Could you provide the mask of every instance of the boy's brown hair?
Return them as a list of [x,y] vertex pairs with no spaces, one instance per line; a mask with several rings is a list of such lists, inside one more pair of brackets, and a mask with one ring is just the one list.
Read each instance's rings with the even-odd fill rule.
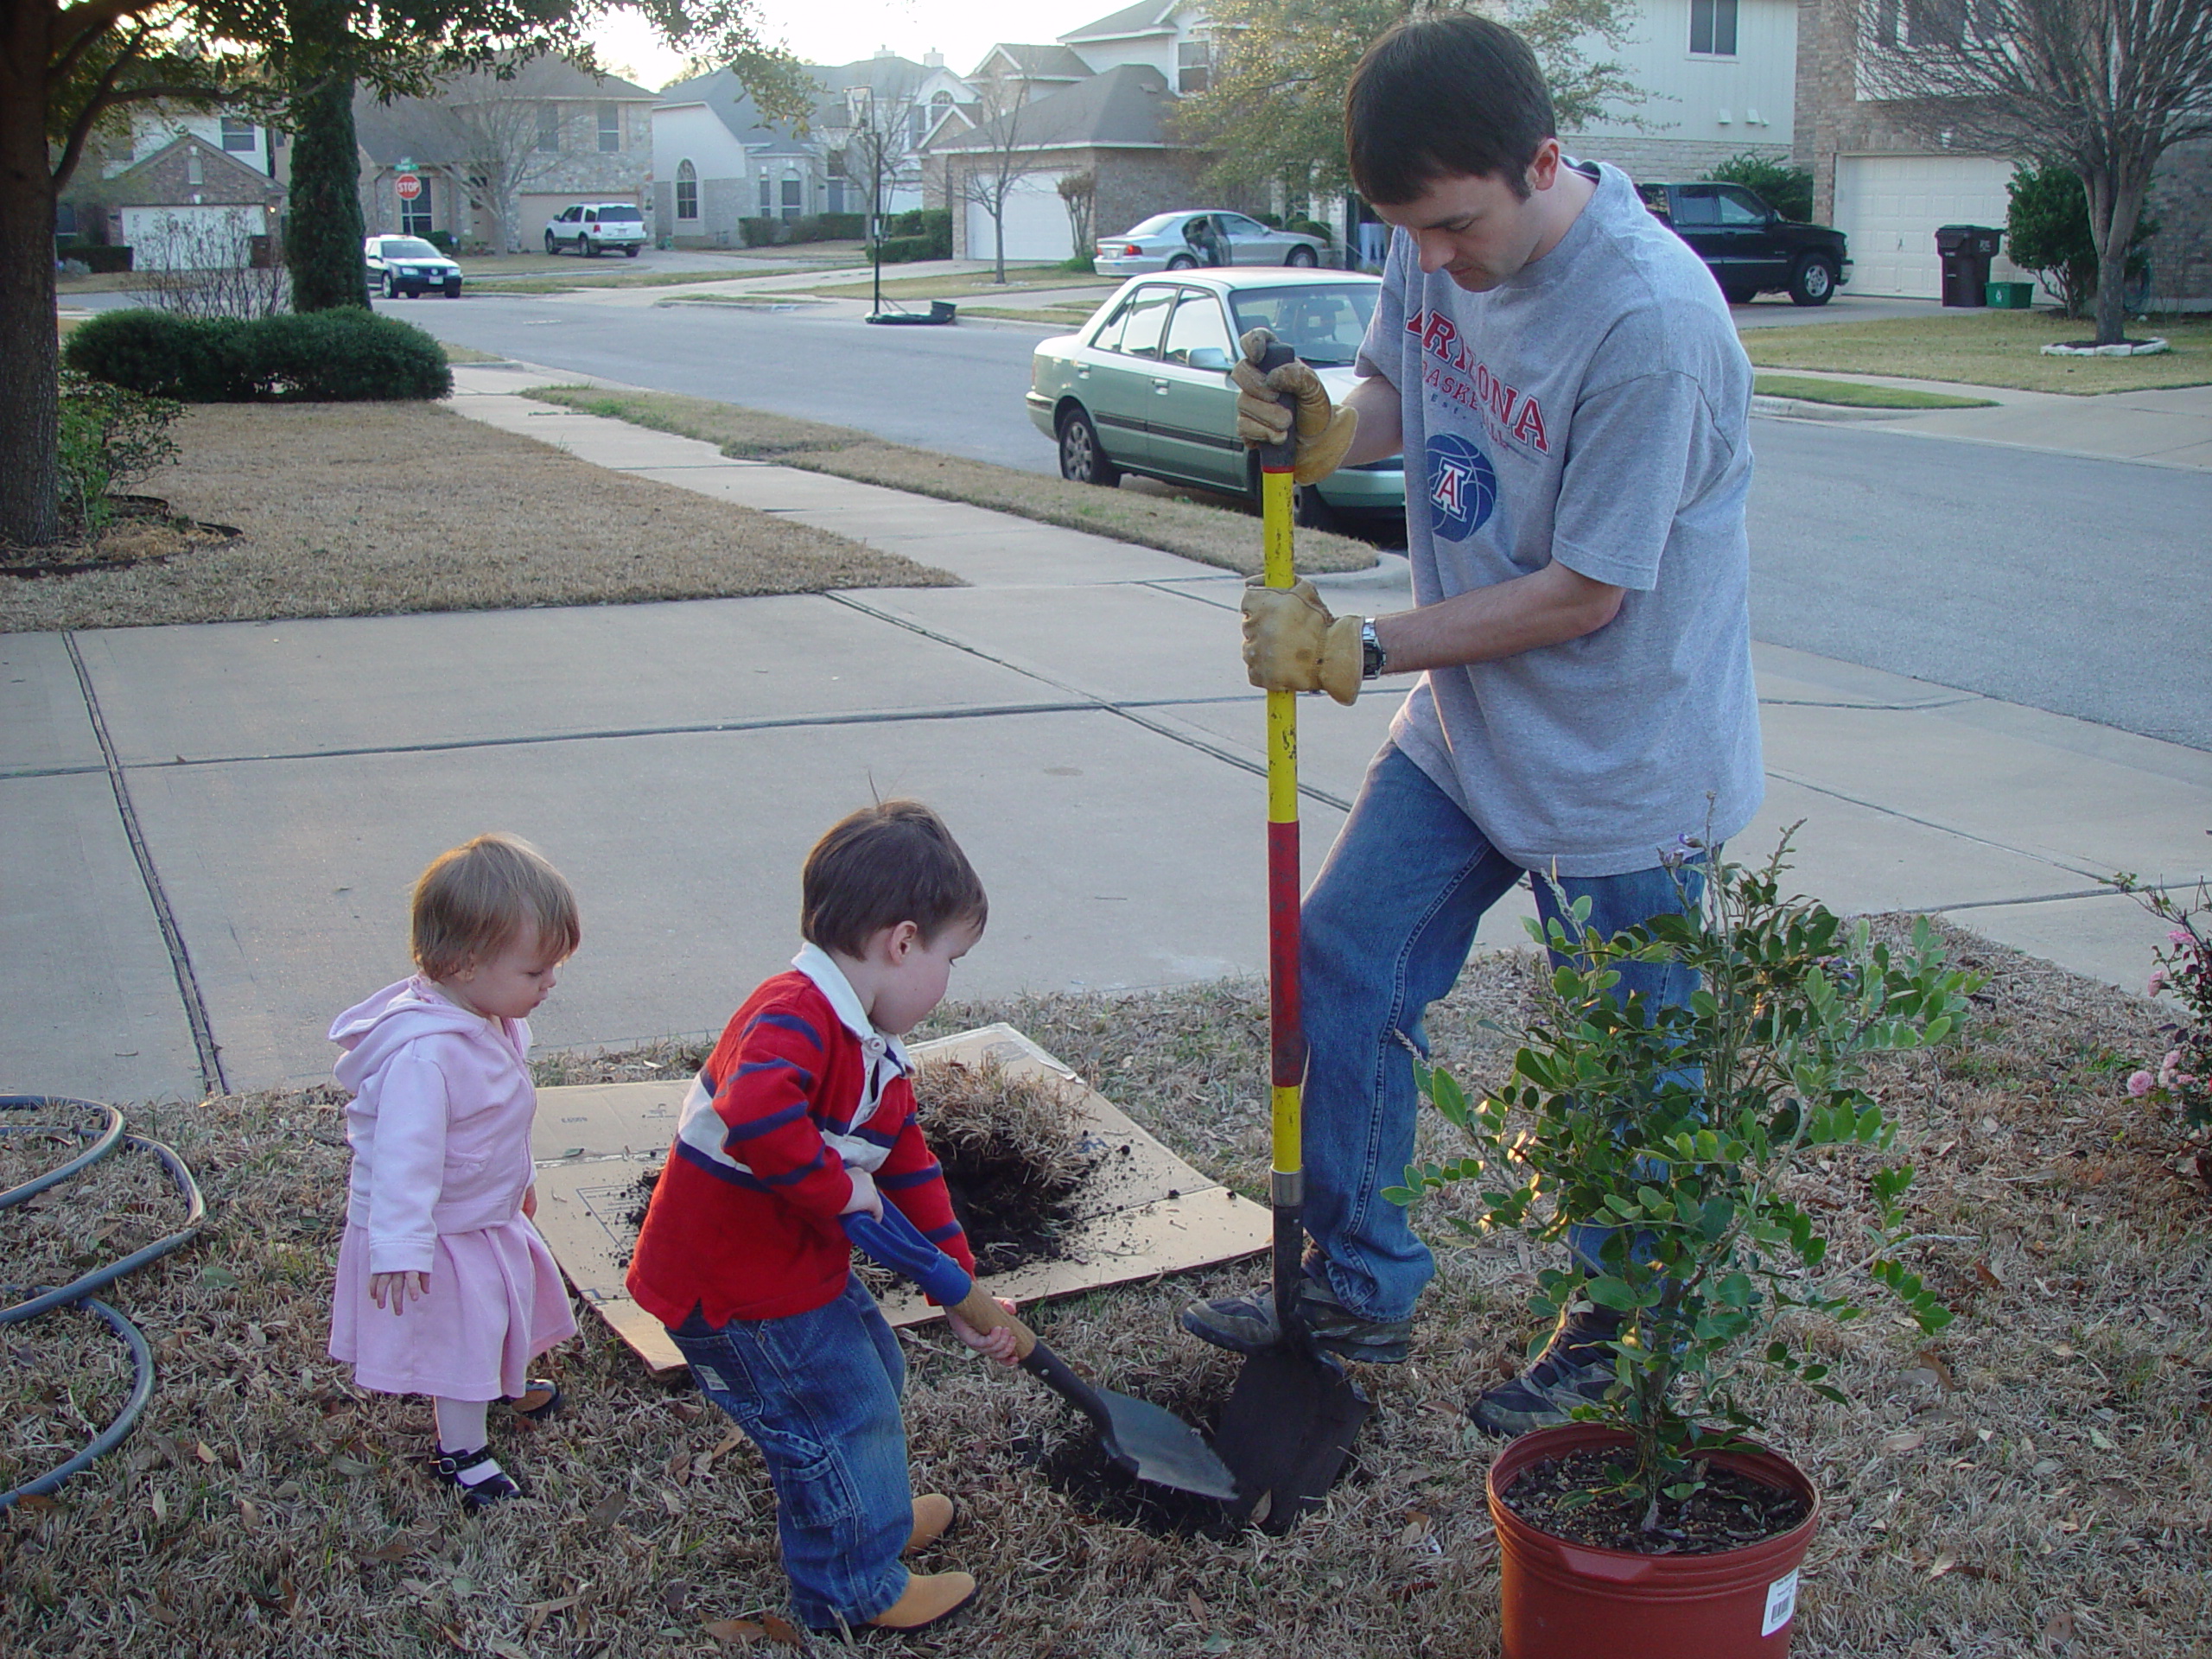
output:
[[1526,173],[1543,140],[1556,135],[1553,102],[1541,67],[1526,40],[1502,23],[1463,11],[1407,18],[1376,40],[1355,69],[1347,92],[1345,114],[1349,167],[1356,187],[1369,201],[1394,206],[1414,202],[1441,177],[1484,175],[1499,177],[1523,201],[1532,194]]
[[858,810],[837,823],[817,842],[805,861],[802,880],[801,934],[823,950],[861,957],[874,934],[906,920],[916,923],[926,944],[947,925],[968,920],[980,929],[988,919],[988,900],[981,881],[943,822],[928,806],[916,800],[893,799]]
[[512,836],[491,832],[442,854],[426,868],[414,887],[411,910],[411,952],[420,970],[431,980],[445,980],[507,948],[527,924],[535,924],[539,945],[563,960],[575,952],[582,933],[575,894],[566,880],[535,848]]

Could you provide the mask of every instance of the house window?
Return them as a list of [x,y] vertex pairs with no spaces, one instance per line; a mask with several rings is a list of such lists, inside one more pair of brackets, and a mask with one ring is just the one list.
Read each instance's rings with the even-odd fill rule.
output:
[[601,102],[598,106],[598,149],[602,153],[616,153],[621,149],[620,107],[613,102]]
[[421,192],[416,198],[401,203],[401,231],[404,234],[428,238],[434,226],[432,206],[434,188],[430,179],[423,177]]
[[676,216],[679,219],[696,220],[698,217],[698,191],[696,172],[693,163],[687,160],[679,162],[675,188]]
[[251,153],[257,149],[257,130],[253,123],[240,118],[226,116],[221,118],[221,148],[228,153]]
[[204,162],[199,150],[195,148],[188,150],[186,157],[186,178],[188,185],[198,186],[204,184]]
[[1691,0],[1690,53],[1694,55],[1735,56],[1737,50],[1738,0]]
[[560,117],[557,106],[550,102],[539,104],[537,107],[537,134],[536,149],[540,151],[556,152],[560,149]]
[[1178,92],[1179,95],[1191,96],[1204,93],[1209,86],[1211,61],[1211,42],[1209,38],[1199,35],[1178,42]]
[[765,217],[771,215],[773,203],[771,181],[766,174],[763,173],[760,177],[758,193],[758,210],[760,216]]
[[787,176],[781,182],[781,215],[787,220],[798,218],[803,207],[803,182],[798,176]]

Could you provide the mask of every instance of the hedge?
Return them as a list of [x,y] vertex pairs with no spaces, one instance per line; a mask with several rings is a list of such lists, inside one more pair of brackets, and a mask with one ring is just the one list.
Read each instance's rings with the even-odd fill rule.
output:
[[71,369],[147,395],[197,403],[283,400],[329,402],[432,399],[450,392],[451,373],[437,340],[420,328],[353,307],[251,320],[192,318],[149,308],[101,312],[71,334],[63,354]]
[[130,245],[98,245],[65,238],[57,242],[57,258],[81,262],[92,274],[111,274],[129,271],[132,269],[133,251]]

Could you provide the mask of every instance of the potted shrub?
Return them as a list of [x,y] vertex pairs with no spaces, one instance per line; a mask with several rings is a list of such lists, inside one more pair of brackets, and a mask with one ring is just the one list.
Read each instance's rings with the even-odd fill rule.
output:
[[[1791,1198],[1785,1178],[1811,1157],[1888,1147],[1893,1128],[1864,1084],[1867,1057],[1942,1040],[1976,982],[1945,966],[1944,947],[1924,919],[1897,950],[1811,901],[1781,894],[1788,836],[1763,868],[1715,863],[1694,906],[1607,939],[1590,932],[1586,900],[1538,935],[1556,963],[1547,1001],[1500,1090],[1472,1102],[1445,1071],[1416,1066],[1421,1089],[1472,1144],[1464,1157],[1409,1167],[1395,1202],[1464,1182],[1476,1185],[1471,1232],[1510,1228],[1553,1242],[1580,1221],[1612,1227],[1599,1259],[1541,1273],[1532,1307],[1543,1316],[1581,1306],[1618,1313],[1611,1386],[1572,1422],[1513,1440],[1490,1471],[1490,1503],[1500,1539],[1503,1638],[1507,1659],[1773,1656],[1787,1651],[1798,1567],[1818,1520],[1818,1496],[1799,1471],[1747,1437],[1756,1427],[1732,1386],[1745,1365],[1764,1363],[1839,1401],[1825,1365],[1778,1323],[1786,1313],[1854,1317],[1852,1278],[1864,1274],[1894,1294],[1924,1332],[1940,1330],[1950,1314],[1897,1258],[1909,1166],[1871,1159],[1866,1179],[1877,1218],[1871,1246],[1839,1268],[1815,1217]],[[1695,971],[1701,986],[1687,1007],[1655,1007],[1611,996],[1624,963],[1665,963]],[[1684,841],[1676,862],[1687,882],[1698,843]]]

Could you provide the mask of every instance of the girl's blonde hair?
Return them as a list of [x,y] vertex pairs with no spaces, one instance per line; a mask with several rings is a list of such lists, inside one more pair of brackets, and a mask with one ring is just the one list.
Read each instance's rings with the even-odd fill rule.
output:
[[559,960],[575,953],[582,933],[575,894],[567,881],[536,849],[515,836],[491,832],[442,854],[424,870],[412,891],[411,952],[419,969],[431,980],[445,980],[503,950],[527,924],[535,924],[539,944]]

